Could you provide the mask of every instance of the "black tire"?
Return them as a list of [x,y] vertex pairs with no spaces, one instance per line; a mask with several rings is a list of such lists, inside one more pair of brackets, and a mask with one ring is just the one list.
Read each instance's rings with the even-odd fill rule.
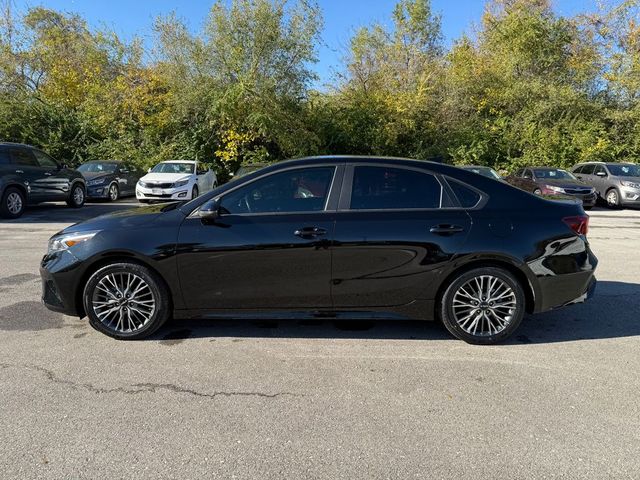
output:
[[68,198],[66,202],[69,207],[76,208],[80,208],[84,205],[86,198],[86,192],[84,186],[79,183],[75,183],[72,187]]
[[16,187],[7,187],[2,196],[0,208],[0,217],[11,219],[19,218],[23,214],[26,207],[26,198],[22,190]]
[[108,191],[108,195],[107,197],[108,201],[112,202],[116,201],[120,198],[120,194],[118,185],[116,183],[112,183],[109,187]]
[[620,198],[620,192],[614,187],[609,189],[606,193],[605,198],[605,202],[608,208],[613,209],[617,209],[621,207]]
[[[140,264],[125,262],[119,262],[102,267],[91,275],[83,291],[83,305],[91,326],[98,331],[119,340],[136,340],[150,336],[160,328],[171,316],[171,303],[169,299],[169,290],[161,277],[150,269]],[[108,308],[112,306],[99,307],[96,298],[104,297],[101,281],[107,282],[114,277],[122,282],[131,277],[140,279],[148,285],[150,297],[145,294],[144,298],[152,298],[154,302],[154,309],[144,323],[137,316],[140,326],[135,329],[124,329],[126,318],[123,322],[122,329],[117,329],[118,325],[108,324],[109,316],[101,320],[98,315],[103,315],[105,311],[95,312],[100,308]],[[121,305],[117,306],[116,316],[120,315],[120,311],[137,310],[131,306],[138,306],[132,298]],[[119,301],[125,302],[124,296]],[[136,325],[135,321],[127,324]],[[112,321],[118,321],[117,317]],[[123,316],[128,314],[123,312]]]
[[[456,337],[470,344],[485,345],[500,343],[512,335],[519,326],[524,316],[525,310],[525,295],[522,287],[517,279],[509,271],[495,267],[482,267],[461,273],[451,280],[442,297],[440,308],[440,318],[449,332]],[[470,291],[468,285],[469,280],[473,282],[481,276],[487,278],[487,277],[496,278],[512,292],[507,298],[514,304],[513,308],[507,312],[507,308],[500,306],[494,307],[495,303],[491,301],[491,307],[479,297],[477,307],[454,306],[454,296],[457,303],[461,297],[461,287],[465,287],[465,291]],[[469,329],[475,324],[460,322],[456,319],[470,314],[476,322],[476,327],[481,324],[481,330],[490,324],[489,318],[494,311],[509,319],[504,327],[494,333],[489,326],[489,333],[485,332],[480,334],[467,331],[463,326]],[[482,311],[487,313],[486,321]]]
[[198,197],[199,195],[199,190],[197,186],[198,185],[194,185],[192,192],[192,197],[190,198],[194,199]]

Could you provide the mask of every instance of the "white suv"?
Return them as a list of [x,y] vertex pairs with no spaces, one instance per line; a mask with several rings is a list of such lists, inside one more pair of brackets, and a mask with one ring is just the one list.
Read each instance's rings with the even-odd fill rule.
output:
[[158,164],[149,170],[148,174],[140,178],[136,186],[136,198],[143,203],[154,201],[187,200],[195,198],[200,194],[211,190],[217,186],[216,174],[208,167],[195,161],[181,160],[170,160]]

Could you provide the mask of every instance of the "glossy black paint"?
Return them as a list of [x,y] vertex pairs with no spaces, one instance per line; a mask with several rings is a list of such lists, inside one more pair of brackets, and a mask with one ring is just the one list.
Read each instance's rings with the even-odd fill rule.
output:
[[[44,256],[41,267],[44,300],[49,308],[82,317],[80,296],[89,274],[110,261],[129,259],[147,265],[162,275],[169,288],[175,317],[214,316],[227,313],[264,313],[306,311],[334,314],[347,311],[354,315],[401,316],[424,319],[435,319],[435,307],[446,283],[458,272],[481,265],[496,265],[508,269],[521,281],[527,296],[527,310],[539,312],[580,300],[592,289],[597,262],[585,237],[574,233],[561,219],[585,213],[576,202],[556,202],[537,197],[502,182],[442,164],[401,159],[377,159],[354,157],[322,157],[283,162],[250,174],[187,203],[156,205],[101,217],[70,227],[63,232],[100,231],[93,239],[66,252]],[[261,214],[224,214],[212,221],[197,217],[198,208],[248,183],[281,170],[320,165],[336,166],[336,172],[325,210],[316,212]],[[441,208],[402,210],[350,210],[348,205],[353,167],[362,164],[387,165],[433,173],[444,187]],[[481,192],[481,199],[473,208],[461,208],[449,184],[453,178]],[[309,236],[299,233],[315,228],[322,233]]]

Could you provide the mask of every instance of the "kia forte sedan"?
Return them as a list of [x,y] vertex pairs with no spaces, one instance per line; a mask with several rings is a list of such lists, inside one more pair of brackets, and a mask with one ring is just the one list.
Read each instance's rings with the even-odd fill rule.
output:
[[191,201],[144,207],[103,216],[68,228],[53,236],[41,265],[44,304],[52,310],[88,319],[93,328],[118,339],[139,339],[154,333],[168,318],[192,318],[304,316],[441,320],[451,334],[469,343],[491,344],[505,340],[517,329],[525,313],[536,313],[583,301],[594,292],[596,260],[587,241],[588,218],[579,202],[554,202],[462,169],[431,162],[401,159],[350,157],[317,157],[278,163],[240,178]]

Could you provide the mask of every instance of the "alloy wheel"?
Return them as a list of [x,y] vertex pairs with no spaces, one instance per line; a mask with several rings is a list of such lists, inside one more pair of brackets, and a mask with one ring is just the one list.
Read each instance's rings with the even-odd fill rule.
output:
[[81,186],[80,188],[79,186],[74,189],[73,194],[73,200],[76,205],[81,205],[84,201],[84,191]]
[[613,207],[617,206],[619,201],[618,198],[618,194],[616,190],[610,190],[607,194],[606,198],[607,202],[608,205]]
[[156,310],[156,300],[149,284],[140,276],[134,273],[115,272],[107,274],[100,279],[96,285],[92,297],[91,306],[98,320],[108,329],[118,333],[129,333],[137,331],[146,325],[152,318]]
[[507,328],[512,320],[517,308],[517,298],[515,292],[506,282],[499,278],[491,275],[480,275],[469,280],[458,288],[453,297],[452,314],[460,328],[470,335],[479,336],[490,336],[498,334]]
[[11,192],[7,197],[7,208],[9,212],[13,215],[18,215],[21,211],[23,207],[23,202],[21,196],[15,192]]
[[109,197],[111,201],[116,201],[118,198],[118,189],[116,185],[114,184],[112,184],[109,189]]

